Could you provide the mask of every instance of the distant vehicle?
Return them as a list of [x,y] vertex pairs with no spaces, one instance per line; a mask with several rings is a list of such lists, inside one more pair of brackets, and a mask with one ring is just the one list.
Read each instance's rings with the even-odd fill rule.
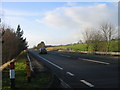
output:
[[44,48],[40,48],[39,50],[39,54],[47,54],[47,50]]

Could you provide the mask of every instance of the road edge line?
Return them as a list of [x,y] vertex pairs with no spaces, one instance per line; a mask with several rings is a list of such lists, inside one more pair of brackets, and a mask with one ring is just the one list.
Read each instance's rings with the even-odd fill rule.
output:
[[41,58],[54,66],[60,69],[61,70],[63,70],[63,68],[51,62],[44,58],[40,56],[39,57]]

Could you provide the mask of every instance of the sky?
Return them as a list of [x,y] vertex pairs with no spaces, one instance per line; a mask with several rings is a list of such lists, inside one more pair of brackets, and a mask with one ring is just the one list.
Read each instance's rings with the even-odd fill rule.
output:
[[46,45],[63,45],[77,42],[83,38],[82,34],[86,28],[92,27],[96,28],[99,27],[100,24],[104,22],[108,22],[112,23],[115,27],[117,27],[118,13],[118,9],[117,2],[2,2],[2,6],[0,9],[1,13],[0,14],[2,17],[2,22],[6,24],[15,30],[16,30],[18,24],[20,24],[21,28],[24,32],[24,36],[27,39],[29,47],[34,47],[32,46],[36,45],[42,41],[44,41]]

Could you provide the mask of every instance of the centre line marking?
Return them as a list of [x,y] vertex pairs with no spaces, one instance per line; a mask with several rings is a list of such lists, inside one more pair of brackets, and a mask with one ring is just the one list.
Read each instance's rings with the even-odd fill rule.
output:
[[99,61],[87,59],[79,58],[77,58],[85,61],[95,62],[96,63],[107,64],[107,65],[110,64],[110,63]]
[[95,86],[90,83],[84,80],[80,80],[81,82],[89,86],[89,87],[93,87]]
[[38,55],[38,56],[49,63],[58,68],[62,70],[63,70],[63,68],[55,64],[44,58]]
[[75,75],[70,72],[67,72],[65,73],[71,75],[69,76],[73,76]]

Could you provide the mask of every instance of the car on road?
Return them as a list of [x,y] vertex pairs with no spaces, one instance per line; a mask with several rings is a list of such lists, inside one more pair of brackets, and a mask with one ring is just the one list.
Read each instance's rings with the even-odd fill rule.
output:
[[39,54],[47,54],[47,50],[44,48],[40,48],[39,50]]

